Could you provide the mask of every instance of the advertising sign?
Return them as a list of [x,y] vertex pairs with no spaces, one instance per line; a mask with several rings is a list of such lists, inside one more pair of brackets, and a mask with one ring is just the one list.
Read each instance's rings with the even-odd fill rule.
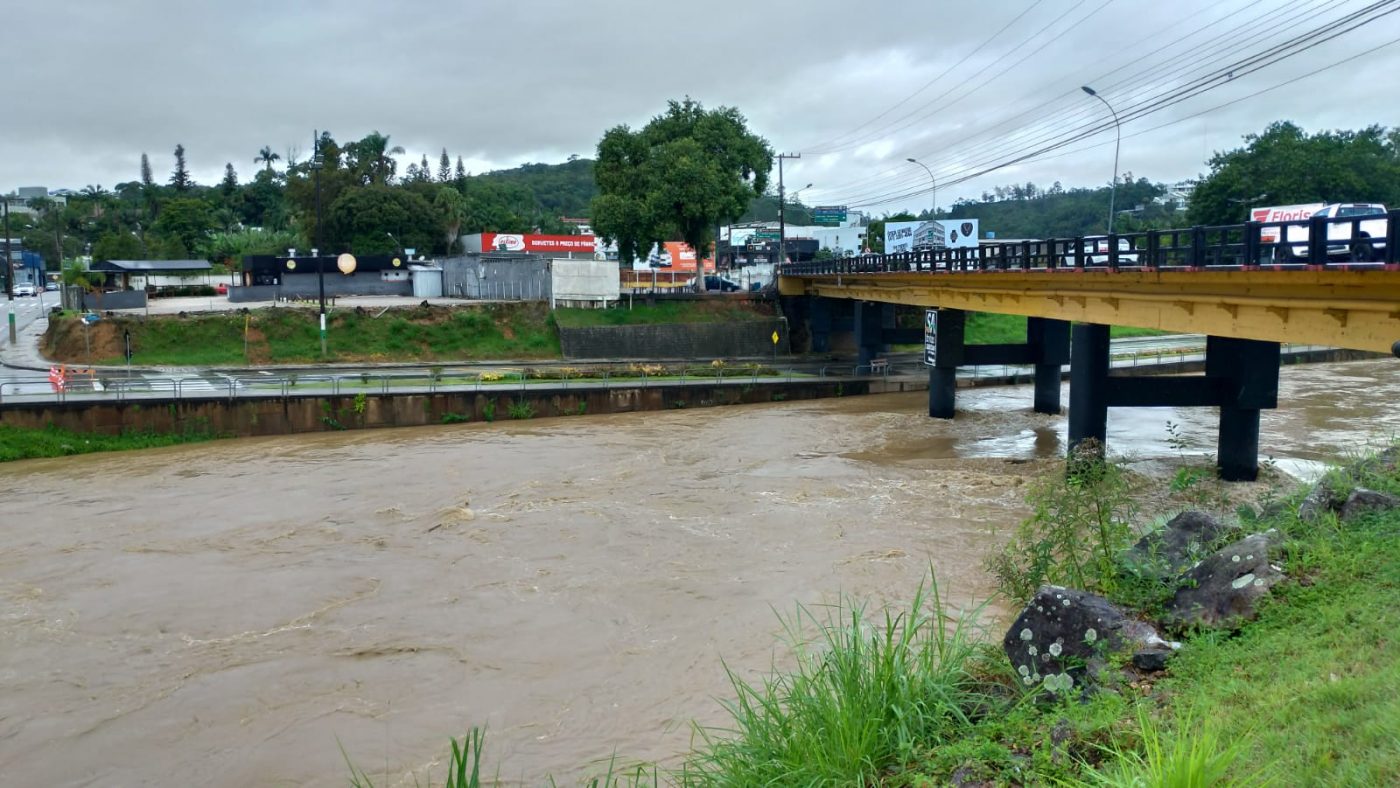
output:
[[885,225],[885,253],[909,252],[917,249],[976,248],[978,244],[979,219],[945,219],[937,221],[889,222]]
[[812,221],[814,225],[839,226],[847,221],[848,211],[847,206],[816,206],[812,212]]
[[[633,270],[655,270],[683,273],[694,273],[696,269],[696,253],[684,242],[666,242],[660,247],[653,247],[650,254],[644,258],[639,257],[633,264]],[[705,271],[710,272],[716,271],[714,258],[707,258],[704,262]]]
[[491,233],[481,233],[481,251],[486,252],[496,251],[519,252],[584,252],[591,253],[595,251],[595,237],[590,235],[566,236],[550,235]]
[[937,309],[927,309],[925,317],[924,352],[924,364],[928,366],[936,366],[937,348],[936,344],[937,326]]

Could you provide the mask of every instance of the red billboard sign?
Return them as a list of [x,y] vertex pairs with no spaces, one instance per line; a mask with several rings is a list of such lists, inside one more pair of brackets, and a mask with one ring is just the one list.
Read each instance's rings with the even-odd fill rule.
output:
[[566,236],[558,235],[490,233],[481,233],[481,251],[537,252],[544,253],[554,252],[591,253],[595,251],[595,237],[591,235]]

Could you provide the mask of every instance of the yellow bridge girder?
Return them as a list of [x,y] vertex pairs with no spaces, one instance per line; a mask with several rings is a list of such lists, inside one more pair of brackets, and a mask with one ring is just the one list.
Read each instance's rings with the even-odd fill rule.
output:
[[1185,271],[1181,270],[1086,271],[1070,269],[1025,271],[868,273],[780,276],[779,289],[783,296],[810,295],[938,308],[950,308],[1261,340],[1323,345],[1388,353],[1400,336],[1400,271],[1366,269]]

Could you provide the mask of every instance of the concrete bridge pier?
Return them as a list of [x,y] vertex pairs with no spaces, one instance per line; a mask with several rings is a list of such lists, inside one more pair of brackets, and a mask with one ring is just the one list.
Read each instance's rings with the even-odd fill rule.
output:
[[887,349],[892,339],[889,335],[895,332],[895,310],[893,304],[863,301],[855,301],[853,322],[857,355],[857,363],[859,367],[868,367],[870,362]]
[[935,362],[929,372],[929,417],[951,419],[955,412],[957,370],[960,366],[980,364],[1019,365],[1034,365],[1034,411],[1040,413],[1057,414],[1061,412],[1061,371],[1064,364],[1069,362],[1069,322],[1042,318],[1028,318],[1027,339],[1024,344],[967,345],[965,341],[966,312],[955,309],[939,309],[937,315],[935,341]]
[[1109,326],[1100,324],[1076,324],[1073,329],[1069,426],[1070,451],[1088,439],[1097,440],[1101,448],[1105,445],[1108,407],[1220,407],[1217,459],[1220,478],[1227,481],[1253,481],[1258,475],[1259,410],[1277,408],[1280,343],[1208,335],[1205,376],[1179,377],[1109,376]]

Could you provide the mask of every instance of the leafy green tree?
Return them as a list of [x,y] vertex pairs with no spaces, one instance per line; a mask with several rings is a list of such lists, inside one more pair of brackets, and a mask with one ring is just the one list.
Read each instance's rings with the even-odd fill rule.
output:
[[456,189],[444,186],[438,189],[433,202],[433,207],[437,214],[443,230],[446,245],[444,251],[450,254],[458,240],[462,223],[468,215],[469,207],[467,200]]
[[1246,136],[1244,147],[1214,155],[1210,161],[1211,172],[1200,181],[1192,196],[1188,214],[1192,224],[1224,224],[1245,221],[1251,206],[1296,204],[1314,202],[1374,202],[1394,206],[1400,202],[1400,131],[1374,126],[1358,131],[1324,131],[1310,135],[1291,122],[1281,121],[1269,125],[1262,134]]
[[179,193],[184,193],[190,190],[194,183],[189,174],[185,157],[185,150],[182,144],[178,144],[174,150],[175,166],[169,184]]
[[347,189],[332,205],[327,218],[326,239],[329,250],[347,250],[357,254],[374,254],[391,253],[397,249],[395,242],[387,234],[391,232],[406,247],[429,249],[440,245],[441,229],[431,204],[420,195],[406,189],[383,186]]
[[456,160],[454,175],[454,179],[459,182],[463,181],[467,178],[467,174],[461,156],[459,155]]
[[365,137],[349,146],[350,166],[361,178],[365,185],[385,185],[393,180],[397,165],[392,157],[406,152],[401,146],[389,146],[389,135],[384,135],[376,130]]
[[226,163],[225,175],[220,184],[220,193],[227,199],[235,195],[239,187],[237,174],[231,162]]
[[92,253],[94,260],[102,261],[109,260],[137,260],[145,258],[144,249],[139,239],[131,232],[109,232],[102,235],[93,246]]
[[142,152],[140,162],[140,176],[141,184],[148,189],[154,185],[152,170],[147,153]]
[[[198,247],[206,236],[215,229],[215,221],[209,204],[200,198],[176,198],[169,201],[163,208],[159,217],[152,228],[165,239],[176,239],[186,253]],[[161,248],[172,249],[173,245],[167,243]]]
[[[745,119],[736,109],[725,107],[707,112],[699,102],[687,98],[680,102],[670,101],[666,112],[656,117],[637,133],[622,125],[609,130],[598,144],[595,171],[599,193],[592,203],[593,226],[605,239],[617,241],[620,257],[628,265],[656,244],[676,237],[690,245],[701,259],[710,253],[715,227],[741,217],[751,200],[765,192],[773,154],[766,140],[749,132]],[[703,289],[704,277],[696,277],[697,287]]]
[[40,252],[49,267],[60,268],[65,258],[65,234],[68,228],[69,218],[66,207],[51,197],[39,197],[28,201],[29,207],[37,213],[37,220],[32,226],[32,231],[22,234],[25,246]]
[[258,156],[254,158],[254,163],[264,163],[266,172],[273,172],[273,163],[282,157],[272,150],[271,146],[263,146],[260,151]]

